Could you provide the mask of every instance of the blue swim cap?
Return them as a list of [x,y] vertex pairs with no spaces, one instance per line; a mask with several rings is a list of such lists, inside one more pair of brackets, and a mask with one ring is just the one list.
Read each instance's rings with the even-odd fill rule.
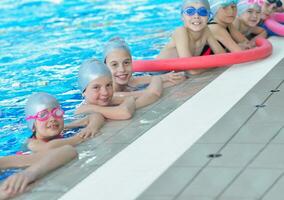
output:
[[228,6],[232,4],[236,4],[237,6],[238,0],[209,0],[211,12],[212,12],[213,16],[214,17],[219,9],[220,8]]
[[105,63],[106,59],[106,58],[108,54],[115,50],[121,49],[124,50],[131,56],[131,52],[127,44],[123,39],[119,37],[115,37],[115,38],[110,39],[104,48],[103,55],[103,59]]
[[[35,115],[39,112],[46,109],[51,109],[60,106],[60,105],[56,98],[51,95],[47,93],[41,92],[33,94],[28,98],[25,108],[25,112],[26,118],[30,116],[34,116]],[[29,119],[28,121],[27,119],[28,127],[28,128],[32,130],[34,125],[35,119]]]
[[80,67],[79,71],[78,78],[79,85],[81,92],[85,92],[84,91],[90,82],[98,78],[103,76],[107,76],[111,77],[111,73],[107,66],[103,63],[96,59],[92,59],[83,63]]
[[260,11],[261,11],[261,5],[260,1],[254,0],[242,0],[237,4],[238,16],[239,16],[243,14],[249,9],[254,9]]
[[209,0],[183,0],[182,6],[182,10],[186,8],[188,4],[193,3],[199,3],[203,4],[205,8],[209,11],[210,11],[210,5],[208,1]]

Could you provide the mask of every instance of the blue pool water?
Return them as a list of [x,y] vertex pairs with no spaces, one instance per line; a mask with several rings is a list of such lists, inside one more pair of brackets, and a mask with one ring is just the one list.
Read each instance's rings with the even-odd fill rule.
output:
[[24,107],[26,99],[32,92],[44,91],[55,95],[60,101],[67,113],[66,117],[67,121],[73,113],[75,107],[81,99],[77,84],[77,76],[78,67],[83,61],[92,57],[100,58],[103,45],[110,38],[116,36],[123,37],[129,44],[135,59],[146,59],[153,58],[159,51],[167,40],[172,30],[181,24],[179,10],[181,0],[126,0],[122,1],[110,0],[60,0],[7,0],[0,0],[0,7],[0,110],[0,157],[14,153],[20,149],[22,144],[31,134],[26,126],[24,118]]

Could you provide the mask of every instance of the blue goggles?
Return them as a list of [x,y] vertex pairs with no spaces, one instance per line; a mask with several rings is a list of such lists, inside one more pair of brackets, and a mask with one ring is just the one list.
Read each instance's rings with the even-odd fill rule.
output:
[[209,16],[209,12],[208,11],[205,7],[201,7],[197,9],[194,7],[191,6],[187,8],[182,11],[182,13],[186,15],[191,16],[195,15],[196,13],[200,16],[204,17]]

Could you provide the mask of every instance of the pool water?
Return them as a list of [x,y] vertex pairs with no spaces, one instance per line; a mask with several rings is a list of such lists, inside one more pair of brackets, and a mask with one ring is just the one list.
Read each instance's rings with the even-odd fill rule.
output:
[[15,0],[0,0],[0,95],[0,156],[11,155],[21,149],[22,144],[31,134],[26,125],[24,117],[24,107],[27,97],[34,92],[49,92],[57,97],[65,110],[67,121],[72,116],[75,106],[82,100],[77,83],[78,66],[85,60],[93,57],[101,58],[103,46],[110,38],[118,36],[123,38],[129,43],[134,59],[146,59],[153,58],[165,44],[173,29],[181,24],[180,15],[180,0],[126,0],[122,1],[108,0]]

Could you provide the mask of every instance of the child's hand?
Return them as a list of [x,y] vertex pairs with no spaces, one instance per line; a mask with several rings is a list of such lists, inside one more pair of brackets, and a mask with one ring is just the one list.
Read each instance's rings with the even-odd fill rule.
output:
[[241,47],[242,50],[246,50],[252,48],[251,44],[247,41],[242,42],[237,44]]
[[[3,183],[1,187],[0,191],[3,190],[7,195],[7,197],[13,197],[18,194],[20,194],[28,190],[29,189],[28,187],[29,183],[33,181],[32,175],[26,172],[19,172],[21,173],[17,173],[7,178]],[[1,196],[0,194],[0,198],[1,200]],[[5,199],[4,197],[3,199]]]
[[81,130],[78,135],[84,140],[88,139],[89,138],[93,137],[99,132],[95,129],[92,129],[92,127],[88,127],[87,125],[87,127]]
[[256,47],[255,40],[254,38],[253,40],[249,41],[249,45],[251,49],[252,48]]
[[176,72],[172,71],[172,72],[162,75],[162,78],[163,82],[167,82],[167,81],[172,83],[174,84],[178,84],[182,82],[186,79],[185,73],[183,72]]

